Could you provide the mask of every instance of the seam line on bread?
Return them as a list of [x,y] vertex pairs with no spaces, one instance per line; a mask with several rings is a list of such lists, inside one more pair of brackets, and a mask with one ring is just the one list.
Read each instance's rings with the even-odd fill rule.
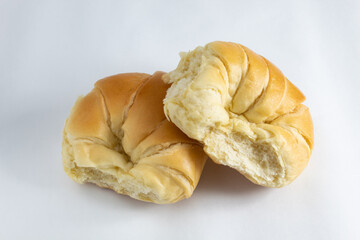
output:
[[[246,117],[246,113],[247,113],[253,109],[257,104],[264,96],[266,91],[269,86],[270,78],[270,74],[269,72],[268,77],[266,83],[263,88],[261,92],[255,99],[252,104],[248,107],[246,111],[243,112],[244,116],[248,119],[248,117]],[[269,66],[266,60],[266,59],[261,56],[260,56],[265,61],[267,68],[268,73],[269,71]]]
[[[165,146],[164,145],[162,144],[160,144],[154,145],[150,147],[143,151],[144,156],[142,154],[140,158],[141,159],[154,156],[156,155],[160,155],[167,151],[180,145],[197,146],[203,147],[202,146],[199,142],[199,144],[186,142],[177,142],[175,143],[171,143]],[[148,153],[149,154],[144,154],[144,152],[145,153],[152,148],[154,148],[155,150],[156,151],[152,152]],[[157,149],[155,148],[159,146],[164,146],[164,147],[160,148],[161,149],[156,150]],[[138,163],[133,163],[136,164]]]
[[110,113],[106,102],[105,99],[104,95],[101,89],[102,88],[100,88],[95,85],[94,87],[98,92],[99,90],[100,95],[102,99],[102,101],[105,107],[106,117],[106,122],[109,127],[110,128],[112,133],[114,133],[115,132],[113,128],[112,129],[112,125]]
[[[246,79],[249,72],[249,67],[250,63],[248,55],[245,50],[244,48],[243,51],[244,52],[247,59],[247,64],[246,73],[242,72],[242,74],[239,80],[238,81],[236,89],[231,97],[234,98],[232,97],[236,96],[239,90],[242,86],[244,84],[244,80]],[[229,110],[235,114],[239,115],[243,113],[244,112],[246,112],[248,108],[244,111],[241,113],[237,113],[233,111],[231,111],[231,107],[232,103],[230,104]],[[240,46],[236,45],[238,48],[242,48]],[[231,101],[233,101],[232,99]]]
[[[122,121],[120,129],[121,129],[121,134],[123,134],[123,130],[122,127],[126,121],[128,116],[128,114],[131,108],[135,102],[137,96],[145,84],[150,80],[152,76],[149,76],[139,85],[131,97],[129,104],[126,107],[124,112],[124,116]],[[122,137],[118,139],[122,139],[123,136],[120,136]]]

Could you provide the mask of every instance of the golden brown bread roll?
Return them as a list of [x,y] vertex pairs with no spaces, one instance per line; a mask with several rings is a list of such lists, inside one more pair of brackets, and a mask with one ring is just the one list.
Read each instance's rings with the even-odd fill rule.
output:
[[191,196],[197,184],[207,157],[198,143],[185,135],[174,125],[166,120],[163,110],[163,99],[169,86],[160,79],[163,73],[159,72],[152,75],[137,73],[131,73],[115,75],[98,81],[92,91],[84,97],[80,97],[75,104],[67,121],[63,133],[63,149],[62,153],[64,169],[69,176],[78,183],[91,182],[103,187],[112,189],[118,193],[125,194],[137,199],[158,203],[172,203]]
[[203,47],[199,47],[190,52],[181,54],[181,61],[176,69],[163,77],[165,82],[172,83],[164,100],[164,108],[166,116],[185,133],[190,137],[203,143],[205,152],[216,162],[234,168],[256,184],[271,187],[281,187],[291,182],[300,174],[307,164],[313,148],[313,127],[311,118],[308,108],[301,104],[305,99],[304,95],[285,77],[279,69],[266,59],[247,48],[239,44],[228,42],[212,42]]

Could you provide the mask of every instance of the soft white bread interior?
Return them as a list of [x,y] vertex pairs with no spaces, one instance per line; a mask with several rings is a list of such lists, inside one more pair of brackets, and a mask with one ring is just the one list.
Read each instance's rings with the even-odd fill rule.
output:
[[205,152],[217,163],[229,166],[236,169],[254,183],[270,187],[281,187],[290,183],[302,172],[309,160],[313,146],[313,128],[312,121],[308,108],[301,104],[305,99],[304,95],[285,77],[279,69],[266,59],[243,46],[234,42],[211,42],[204,47],[199,47],[189,53],[181,53],[181,60],[176,69],[163,77],[165,82],[172,83],[164,100],[164,108],[166,116],[185,133],[190,137],[203,143]]
[[161,80],[162,72],[158,72],[153,75],[133,73],[115,75],[98,81],[92,91],[84,97],[80,97],[75,104],[67,121],[63,133],[63,165],[66,173],[74,180],[79,183],[91,182],[103,187],[112,189],[118,193],[125,194],[137,199],[158,203],[172,203],[191,196],[198,182],[207,157],[198,143],[189,138],[174,125],[167,120],[163,111],[163,99],[169,86]]

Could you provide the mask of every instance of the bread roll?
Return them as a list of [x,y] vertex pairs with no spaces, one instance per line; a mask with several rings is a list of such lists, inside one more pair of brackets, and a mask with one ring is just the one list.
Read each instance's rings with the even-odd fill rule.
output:
[[63,133],[63,149],[62,153],[65,172],[74,180],[79,183],[91,182],[101,187],[109,188],[119,193],[128,195],[137,199],[157,203],[172,203],[191,196],[197,184],[207,157],[198,143],[185,135],[174,125],[166,120],[163,110],[163,99],[169,85],[160,80],[163,73],[158,72],[152,75],[137,73],[131,73],[115,75],[98,81],[92,91],[84,97],[80,97],[75,104],[67,121]]
[[165,82],[172,83],[164,100],[164,108],[166,116],[191,138],[195,139],[204,144],[204,150],[214,162],[234,168],[253,182],[257,184],[269,187],[281,187],[290,183],[302,172],[309,160],[313,146],[313,124],[308,108],[301,104],[305,99],[304,95],[286,78],[278,68],[266,59],[247,48],[239,44],[228,42],[212,42],[203,47],[199,47],[190,52],[181,54],[181,61],[176,69],[163,77]]

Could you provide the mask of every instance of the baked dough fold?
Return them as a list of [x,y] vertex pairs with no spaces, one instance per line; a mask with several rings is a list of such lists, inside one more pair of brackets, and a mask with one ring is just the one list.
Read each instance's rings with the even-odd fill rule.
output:
[[181,60],[176,69],[163,77],[164,81],[172,84],[164,100],[164,107],[165,115],[186,134],[204,144],[204,149],[211,159],[217,163],[229,166],[237,170],[253,182],[257,184],[269,187],[281,187],[290,183],[302,172],[309,160],[313,146],[313,124],[308,108],[301,103],[305,100],[304,96],[282,73],[278,68],[265,58],[255,53],[242,45],[234,43],[217,41],[209,43],[204,47],[199,47],[187,53],[181,53]]
[[62,155],[65,172],[75,181],[79,183],[90,182],[140,200],[158,203],[172,203],[191,196],[198,182],[207,157],[198,142],[189,138],[174,125],[167,120],[163,111],[163,99],[169,86],[161,80],[162,72],[157,72],[153,75],[134,73],[119,74],[97,81],[94,88],[88,95],[79,98],[72,109],[63,132],[63,148]]

